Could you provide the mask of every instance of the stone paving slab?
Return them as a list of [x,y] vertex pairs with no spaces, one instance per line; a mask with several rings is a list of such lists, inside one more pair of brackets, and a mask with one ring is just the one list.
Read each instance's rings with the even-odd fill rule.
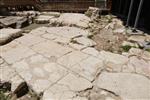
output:
[[13,65],[12,67],[16,70],[19,74],[31,87],[36,93],[40,93],[47,89],[48,87],[56,82],[66,75],[68,73],[66,69],[65,69],[61,66],[55,63],[51,62],[46,58],[40,55],[35,55],[33,56],[28,58],[14,64]]
[[67,25],[72,25],[83,28],[87,28],[89,23],[91,20],[91,19],[83,14],[73,13],[63,13],[65,14],[61,14],[60,16],[56,21],[57,23],[61,23]]
[[84,30],[79,28],[73,27],[64,26],[62,27],[49,27],[47,30],[48,33],[50,34],[54,34],[65,38],[69,38],[69,39],[81,36],[87,36],[91,33],[87,31],[89,30]]
[[6,26],[8,26],[14,24],[15,24],[20,21],[23,20],[27,21],[28,20],[24,17],[12,16],[11,16],[4,18],[0,19],[0,23],[1,23]]
[[21,36],[22,32],[22,30],[20,29],[16,29],[6,28],[2,28],[4,29],[0,29],[0,45],[4,44],[13,39],[19,36]]
[[58,36],[54,34],[51,34],[47,33],[40,36],[42,37],[49,40],[55,40]]
[[49,33],[42,35],[42,37],[46,39],[51,40],[60,44],[65,44],[66,45],[70,43],[71,39],[69,38],[63,37],[58,35],[52,34],[47,34]]
[[53,16],[41,15],[39,16],[35,19],[35,23],[40,24],[45,24],[49,23],[50,19],[54,17]]
[[1,71],[0,76],[1,81],[10,81],[10,79],[14,77],[16,74],[15,70],[8,66],[0,66],[0,73]]
[[76,50],[81,50],[85,48],[86,48],[86,46],[74,43],[69,43],[68,45]]
[[57,62],[62,65],[68,68],[69,68],[76,64],[80,62],[88,57],[88,55],[83,53],[79,51],[74,51],[64,56],[59,59],[58,60]]
[[[64,77],[64,78],[59,81],[58,82],[58,83],[51,87],[46,91],[45,92],[43,96],[43,100],[75,100],[73,99],[78,100],[77,97],[78,99],[76,92],[77,92],[88,89],[88,88],[92,88],[92,84],[88,81],[85,79],[80,77],[73,74],[68,74],[68,75]],[[86,99],[80,98],[79,100],[88,100]]]
[[100,55],[99,50],[98,52],[95,48],[89,47],[82,50],[82,52],[83,52],[90,55],[97,57],[98,57],[99,53]]
[[97,83],[96,81],[96,85],[100,88],[106,89],[106,90],[114,92],[115,94],[121,96],[123,100],[138,100],[136,99],[143,100],[149,100],[150,98],[150,93],[149,95],[150,89],[150,80],[147,78],[143,76],[135,74],[129,73],[111,73],[103,72],[99,77]]
[[142,51],[141,49],[133,48],[132,47],[129,51],[129,55],[127,56],[137,56],[145,60],[150,61],[150,53],[146,51]]
[[78,38],[72,39],[78,43],[88,47],[95,46],[96,44],[97,43],[92,40],[88,38],[84,37],[80,37]]
[[7,52],[11,49],[15,48],[20,45],[19,44],[17,41],[13,41],[5,45],[1,46],[0,45],[0,50],[1,54]]
[[64,47],[59,44],[55,43],[51,41],[44,41],[46,42],[42,42],[38,44],[31,47],[33,50],[45,56],[50,58],[53,57],[58,58],[72,51],[72,49],[68,47]]
[[132,65],[135,69],[135,72],[142,75],[146,76],[150,78],[150,63],[142,59],[138,59],[140,58],[133,56],[135,57],[131,57],[129,63],[131,67]]
[[[32,50],[24,46],[18,44],[14,42],[11,42],[11,43],[5,46],[0,47],[1,51],[1,56],[4,60],[5,59],[6,62],[10,64],[12,64],[20,60],[35,54],[36,53]],[[11,47],[9,47],[10,44]]]
[[0,65],[0,73],[1,71],[0,76],[0,81],[9,82],[11,83],[11,90],[13,91],[23,82],[25,81],[18,75],[18,74],[14,69],[7,65],[8,66],[1,66],[1,63]]
[[104,65],[103,66],[103,61],[97,58],[91,56],[89,57],[88,58],[81,61],[79,63],[72,67],[70,67],[70,71],[71,70],[75,72],[84,77],[90,81],[93,81],[101,71],[102,70]]
[[15,40],[16,41],[22,44],[23,45],[27,46],[31,46],[37,44],[41,42],[46,41],[46,40],[38,36],[35,36],[31,34],[26,34],[28,35],[25,35]]
[[109,62],[107,63],[112,63],[118,65],[122,65],[127,63],[128,62],[128,58],[122,55],[117,54],[109,52],[103,51],[101,51],[99,57],[99,58],[104,59],[106,63]]
[[31,31],[29,34],[31,34],[39,36],[44,34],[48,32],[47,31],[48,27],[41,27],[37,28]]

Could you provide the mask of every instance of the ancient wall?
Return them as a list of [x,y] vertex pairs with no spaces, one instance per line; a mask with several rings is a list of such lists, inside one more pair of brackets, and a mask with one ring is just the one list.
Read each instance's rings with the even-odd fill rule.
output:
[[36,10],[49,11],[83,11],[87,10],[90,6],[96,6],[100,8],[105,9],[107,7],[106,0],[1,0],[0,2],[1,6],[6,7],[15,7],[19,8],[18,7],[27,5],[32,6],[32,5],[36,8],[38,9]]

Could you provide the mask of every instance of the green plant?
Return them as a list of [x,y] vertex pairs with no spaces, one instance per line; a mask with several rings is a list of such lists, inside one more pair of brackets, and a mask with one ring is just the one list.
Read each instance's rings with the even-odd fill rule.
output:
[[79,44],[78,43],[76,40],[72,39],[71,38],[70,42],[75,44]]
[[88,38],[91,39],[95,36],[92,34],[93,35],[88,35]]
[[5,95],[4,91],[0,90],[0,100],[10,100],[9,96]]
[[150,52],[150,49],[146,49],[146,51]]
[[120,47],[124,50],[123,51],[127,52],[133,47],[131,46],[128,45]]

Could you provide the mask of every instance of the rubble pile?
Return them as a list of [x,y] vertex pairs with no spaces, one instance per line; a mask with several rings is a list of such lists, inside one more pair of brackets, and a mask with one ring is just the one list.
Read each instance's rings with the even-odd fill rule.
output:
[[10,12],[10,16],[5,16],[0,18],[0,27],[3,28],[11,27],[14,28],[20,28],[24,27],[33,23],[33,19],[38,15],[41,13],[34,11],[24,11],[22,12]]
[[101,12],[99,8],[93,7],[88,7],[90,8],[86,11],[88,12],[85,12],[85,15],[91,18],[91,20],[96,20],[100,18],[100,16]]

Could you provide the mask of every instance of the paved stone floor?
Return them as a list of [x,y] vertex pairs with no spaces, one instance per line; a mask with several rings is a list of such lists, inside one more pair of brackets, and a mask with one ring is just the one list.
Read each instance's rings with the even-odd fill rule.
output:
[[21,82],[26,81],[32,90],[38,94],[43,93],[42,100],[150,100],[150,53],[137,49],[133,48],[127,53],[122,54],[122,55],[104,51],[97,51],[93,46],[97,44],[92,40],[88,38],[89,33],[85,30],[79,28],[71,27],[40,27],[21,37],[16,39],[9,43],[0,47],[1,51],[1,56],[0,60],[1,68],[0,66],[1,76],[1,80],[10,81],[12,82],[12,90],[14,90]]

